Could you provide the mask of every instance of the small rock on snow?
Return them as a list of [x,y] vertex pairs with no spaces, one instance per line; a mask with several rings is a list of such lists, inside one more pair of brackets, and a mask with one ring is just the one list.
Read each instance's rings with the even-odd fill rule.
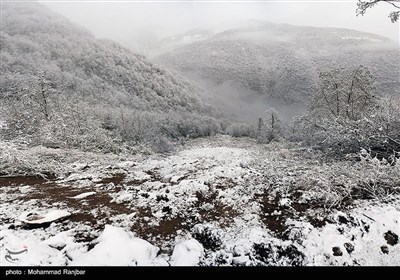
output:
[[334,257],[335,256],[342,256],[343,254],[340,248],[338,247],[333,247],[332,249]]
[[384,246],[381,246],[381,249],[382,253],[387,254],[389,253],[389,249],[386,245],[382,245]]
[[346,250],[349,254],[354,251],[354,246],[350,243],[344,243],[344,246]]
[[389,230],[389,231],[384,234],[384,237],[388,244],[392,246],[396,245],[398,243],[399,239],[397,234]]

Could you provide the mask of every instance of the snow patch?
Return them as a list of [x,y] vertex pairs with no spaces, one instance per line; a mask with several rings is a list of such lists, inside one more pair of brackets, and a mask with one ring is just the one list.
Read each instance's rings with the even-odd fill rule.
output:
[[65,231],[57,234],[44,241],[44,244],[46,244],[53,248],[62,248],[74,242],[74,237],[70,235],[72,234],[71,231]]
[[128,232],[121,228],[109,225],[106,225],[104,230],[97,240],[99,243],[91,250],[76,257],[69,265],[84,266],[121,266],[144,265],[153,265],[155,261],[159,249],[148,242],[142,239],[134,237],[132,233]]
[[77,199],[81,199],[85,198],[89,196],[91,196],[97,193],[95,192],[87,192],[80,194],[70,198]]
[[204,254],[204,250],[202,245],[198,241],[194,239],[189,239],[191,240],[182,241],[176,244],[173,253],[171,257],[171,265],[176,266],[197,266],[201,258]]
[[20,216],[19,220],[26,224],[33,225],[39,225],[47,223],[50,223],[61,219],[69,217],[71,214],[70,212],[63,210],[54,210],[44,215],[40,215],[35,213],[29,212],[25,212]]

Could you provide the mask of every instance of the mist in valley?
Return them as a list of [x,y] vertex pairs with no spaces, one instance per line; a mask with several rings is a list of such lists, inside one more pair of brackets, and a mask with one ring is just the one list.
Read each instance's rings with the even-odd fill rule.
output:
[[[147,2],[137,3],[105,2],[65,3],[55,1],[43,4],[65,16],[73,22],[85,27],[98,37],[115,40],[134,51],[143,54],[153,61],[178,72],[202,88],[200,97],[211,102],[220,111],[236,121],[254,124],[271,107],[277,109],[285,121],[289,121],[293,117],[304,112],[309,101],[299,89],[294,92],[280,92],[279,95],[298,95],[296,100],[283,100],[276,94],[272,97],[267,93],[276,90],[264,85],[263,92],[244,84],[233,76],[216,80],[205,77],[202,72],[207,70],[195,71],[171,67],[171,65],[163,62],[160,56],[165,56],[188,45],[207,40],[218,34],[228,33],[232,30],[255,27],[264,23],[272,25],[282,23],[277,29],[258,31],[248,31],[237,38],[254,46],[261,45],[266,42],[287,43],[297,39],[292,35],[297,31],[286,32],[285,28],[292,29],[297,27],[284,24],[307,26],[341,28],[353,29],[375,34],[369,40],[377,40],[379,44],[372,45],[364,44],[344,45],[339,47],[341,52],[346,52],[343,48],[351,49],[361,48],[383,48],[396,49],[399,43],[399,24],[393,24],[386,18],[391,9],[388,5],[381,5],[370,11],[367,17],[355,17],[355,5],[354,1],[333,3],[307,2],[290,3],[283,1],[256,3],[203,3],[187,1],[182,3],[158,3]],[[294,56],[310,59],[314,54],[306,46],[295,50]],[[322,48],[316,51],[331,53],[338,50],[338,46],[332,46],[321,41],[313,44]],[[269,61],[250,54],[249,59],[256,60],[255,64],[269,64],[277,68],[282,67],[278,61]],[[280,78],[279,68],[267,73],[265,79],[275,80]],[[319,71],[325,70],[326,66],[318,66],[313,75],[317,76]],[[246,63],[248,49],[242,47]],[[235,35],[230,39],[235,45]],[[249,65],[257,69],[259,65]],[[353,39],[361,39],[355,35]],[[188,48],[187,52],[194,52]],[[301,67],[307,68],[308,64]],[[388,40],[380,36],[388,37]]]
[[267,111],[272,108],[276,109],[279,113],[283,121],[290,122],[295,116],[305,112],[307,108],[305,104],[289,104],[282,101],[272,99],[255,91],[245,87],[239,83],[233,81],[226,81],[219,83],[209,80],[200,78],[193,74],[185,73],[188,78],[201,88],[202,95],[205,100],[216,107],[225,115],[234,121],[241,122],[256,126],[259,118],[263,118]]

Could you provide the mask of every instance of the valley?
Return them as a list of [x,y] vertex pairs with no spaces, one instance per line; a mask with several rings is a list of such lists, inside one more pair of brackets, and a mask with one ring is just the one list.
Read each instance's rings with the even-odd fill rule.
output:
[[[185,3],[172,3],[169,9],[161,9],[164,3],[119,2],[79,3],[1,2],[0,57],[0,266],[262,266],[400,266],[400,260],[400,54],[398,42],[383,36],[391,30],[374,34],[348,28],[300,25],[269,22],[268,17],[261,19],[248,18],[225,28],[215,22],[213,28],[200,25],[205,8],[197,10],[199,18],[189,20],[187,26],[174,26],[182,18],[173,19],[173,14],[193,13]],[[258,7],[283,4],[282,3],[252,3]],[[109,24],[110,16],[116,12],[118,16]],[[396,23],[396,13],[390,13],[390,19]],[[82,22],[91,27],[87,29],[77,23]],[[91,11],[81,18],[81,11]],[[114,42],[109,38],[124,38]]]

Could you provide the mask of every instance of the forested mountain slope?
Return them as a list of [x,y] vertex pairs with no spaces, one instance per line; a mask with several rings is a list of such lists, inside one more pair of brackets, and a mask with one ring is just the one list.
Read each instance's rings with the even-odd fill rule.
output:
[[234,84],[261,95],[285,103],[303,103],[308,101],[317,84],[319,72],[334,68],[351,68],[362,64],[370,69],[375,78],[376,92],[383,95],[400,93],[400,80],[399,47],[388,39],[377,35],[347,29],[306,27],[252,20],[244,27],[229,30],[222,32],[203,40],[189,44],[155,58],[159,62],[176,69],[191,78],[204,81],[204,85],[211,85],[227,83]]
[[[190,122],[202,125],[214,122],[217,115],[214,110],[199,99],[195,88],[183,78],[151,63],[143,56],[136,54],[112,41],[97,39],[86,31],[74,25],[64,18],[36,3],[3,3],[1,39],[0,47],[2,63],[1,65],[0,98],[10,99],[27,95],[31,97],[27,102],[33,106],[38,105],[34,114],[44,110],[44,103],[48,105],[46,116],[47,121],[57,119],[47,115],[59,111],[50,103],[55,100],[75,104],[85,103],[87,107],[79,108],[79,112],[92,110],[91,114],[99,121],[101,126],[114,133],[126,132],[134,120],[145,119],[141,126],[149,130],[154,129],[168,136],[177,136],[191,133],[188,128],[182,130],[182,124]],[[137,138],[141,135],[123,135],[123,138]],[[195,132],[201,130],[198,126],[190,128]],[[168,119],[168,123],[160,124]],[[66,121],[65,118],[59,125]],[[45,126],[46,122],[39,125]],[[14,131],[19,127],[14,126]],[[11,116],[9,111],[6,115]]]

